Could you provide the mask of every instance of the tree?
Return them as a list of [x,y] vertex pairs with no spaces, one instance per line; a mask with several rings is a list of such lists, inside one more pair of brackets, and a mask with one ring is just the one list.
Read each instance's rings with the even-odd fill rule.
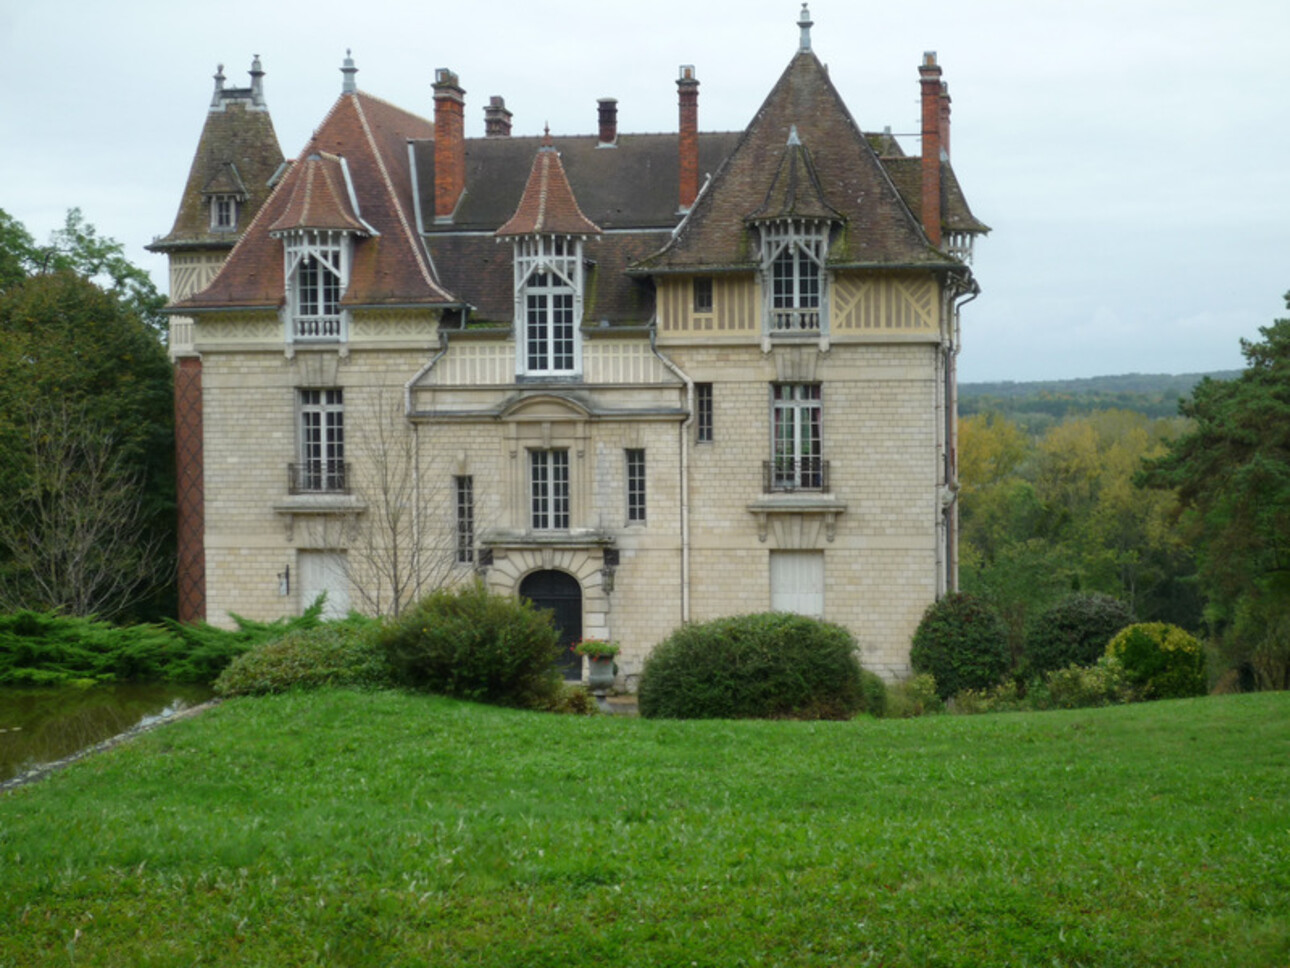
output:
[[1260,329],[1261,341],[1240,341],[1248,366],[1236,380],[1204,380],[1179,409],[1194,422],[1194,429],[1174,442],[1167,454],[1149,463],[1141,479],[1148,487],[1177,488],[1184,531],[1198,548],[1200,580],[1208,596],[1207,617],[1214,632],[1222,636],[1229,660],[1262,677],[1264,686],[1290,687],[1290,641],[1284,633],[1290,626],[1290,318]]
[[[49,455],[50,442],[39,437],[60,421],[62,412],[83,428],[73,439],[63,434],[63,451],[107,450],[105,463],[116,480],[129,482],[141,505],[137,528],[127,533],[145,546],[173,547],[173,410],[170,365],[156,327],[140,317],[140,308],[152,305],[155,291],[142,273],[124,261],[119,244],[102,238],[73,210],[62,233],[45,250],[31,245],[26,229],[0,212],[0,264],[8,274],[0,285],[0,481],[0,518],[12,523],[33,512],[31,501],[48,485],[36,454]],[[0,546],[0,566],[12,588],[35,588],[29,580],[16,581],[36,547]],[[143,593],[148,604],[136,604],[135,617],[154,617],[165,608],[171,583],[162,581]],[[74,461],[73,473],[89,474],[89,464]],[[63,492],[85,496],[81,481]],[[78,594],[67,588],[63,597],[70,603]],[[101,285],[84,274],[96,273]]]

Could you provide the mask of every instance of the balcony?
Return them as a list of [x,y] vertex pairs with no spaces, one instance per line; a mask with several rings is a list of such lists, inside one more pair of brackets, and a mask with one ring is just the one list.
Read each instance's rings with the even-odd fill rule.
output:
[[350,480],[348,463],[333,461],[309,461],[305,462],[288,464],[288,493],[292,495],[309,494],[350,494],[349,484]]
[[829,462],[819,457],[795,458],[783,457],[763,462],[763,492],[808,491],[829,493]]
[[772,333],[777,334],[812,333],[818,333],[820,329],[820,310],[817,306],[810,308],[794,308],[788,309],[774,308],[770,309],[770,324]]
[[340,340],[342,334],[341,319],[340,315],[323,315],[319,316],[294,316],[294,338],[298,340]]

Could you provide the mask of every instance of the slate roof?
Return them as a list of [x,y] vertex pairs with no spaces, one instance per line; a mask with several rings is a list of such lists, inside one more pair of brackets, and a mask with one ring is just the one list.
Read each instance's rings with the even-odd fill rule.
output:
[[[941,201],[942,225],[945,230],[989,233],[990,227],[977,219],[972,213],[951,166],[946,162],[941,163]],[[883,157],[882,162],[903,199],[913,212],[920,212],[922,195],[921,157]]]
[[746,223],[765,205],[786,154],[791,153],[790,132],[795,128],[817,174],[823,202],[845,219],[845,230],[835,236],[827,257],[831,266],[927,266],[959,263],[930,245],[918,221],[896,189],[873,148],[852,117],[814,52],[804,50],[794,56],[738,143],[667,248],[641,265],[641,272],[686,272],[756,268],[756,255]]
[[[373,232],[356,240],[349,284],[341,306],[457,305],[458,300],[437,283],[426,251],[417,233],[407,141],[432,137],[432,123],[361,91],[342,94],[301,154],[303,161],[294,162],[229,256],[210,286],[174,307],[181,311],[244,307],[279,307],[284,300],[283,243],[270,233],[294,227],[334,227]],[[357,200],[356,208],[349,202],[338,160],[344,157]]]
[[173,226],[169,233],[146,247],[151,251],[164,252],[190,248],[232,247],[237,232],[211,230],[209,194],[232,194],[241,197],[238,229],[248,224],[271,193],[269,182],[284,160],[269,112],[253,103],[251,89],[228,89],[220,92],[218,102],[207,114]]
[[840,213],[825,201],[823,191],[809,153],[799,140],[794,127],[763,204],[747,216],[751,220],[803,219],[812,220],[842,220]]

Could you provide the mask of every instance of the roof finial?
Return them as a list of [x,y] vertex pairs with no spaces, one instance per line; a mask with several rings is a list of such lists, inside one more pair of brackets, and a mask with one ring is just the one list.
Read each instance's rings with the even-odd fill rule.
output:
[[250,71],[251,80],[252,100],[253,106],[264,107],[265,103],[262,79],[264,75],[259,55],[255,53]]
[[807,2],[803,2],[801,12],[798,23],[801,33],[799,52],[808,52],[812,49],[811,44],[810,29],[813,25],[810,15]]
[[356,77],[357,69],[352,58],[352,50],[348,47],[341,71],[344,76],[342,90],[342,94],[357,93]]
[[214,91],[211,104],[212,108],[220,107],[224,83],[226,79],[223,70],[224,66],[222,63],[217,65],[217,71],[214,76]]
[[789,146],[800,146],[801,144],[800,138],[795,124],[791,124],[787,144]]
[[549,122],[546,122],[544,126],[544,135],[542,145],[543,148],[552,149],[553,145],[550,132]]

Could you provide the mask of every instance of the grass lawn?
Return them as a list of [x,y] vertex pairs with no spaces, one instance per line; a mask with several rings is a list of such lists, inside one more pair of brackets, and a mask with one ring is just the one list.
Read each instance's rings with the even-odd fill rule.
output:
[[0,798],[0,965],[500,965],[895,965],[1282,966],[1290,965],[1290,693],[1221,697],[1085,711],[842,723],[668,722],[526,714],[400,694],[337,691],[226,703]]

